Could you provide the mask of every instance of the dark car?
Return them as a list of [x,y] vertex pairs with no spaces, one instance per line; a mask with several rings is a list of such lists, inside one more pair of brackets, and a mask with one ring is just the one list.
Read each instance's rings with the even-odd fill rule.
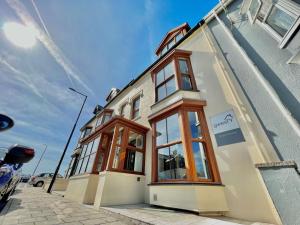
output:
[[20,180],[20,182],[25,183],[27,183],[30,179],[31,176],[29,175],[22,174]]
[[6,151],[4,150],[0,150],[0,201],[6,201],[9,197],[14,191],[21,177],[21,173],[20,169],[22,168],[23,164],[31,160],[34,156],[34,149],[27,147],[19,145],[15,145],[11,147]]

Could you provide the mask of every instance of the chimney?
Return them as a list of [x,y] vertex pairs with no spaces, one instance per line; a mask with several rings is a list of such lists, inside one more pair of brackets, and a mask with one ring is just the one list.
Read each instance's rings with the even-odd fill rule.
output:
[[93,114],[95,115],[99,112],[103,110],[103,107],[99,105],[95,105],[97,106],[94,108]]
[[116,88],[112,88],[109,94],[106,99],[107,102],[110,102],[120,91],[120,90]]

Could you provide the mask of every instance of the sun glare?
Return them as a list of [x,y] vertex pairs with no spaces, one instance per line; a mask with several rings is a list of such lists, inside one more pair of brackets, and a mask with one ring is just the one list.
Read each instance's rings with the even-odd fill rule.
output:
[[36,38],[37,32],[35,28],[33,27],[21,25],[21,24],[13,22],[8,22],[4,24],[3,28],[5,35],[9,41],[10,41],[15,45],[19,47],[26,48],[30,48],[34,46],[36,42]]

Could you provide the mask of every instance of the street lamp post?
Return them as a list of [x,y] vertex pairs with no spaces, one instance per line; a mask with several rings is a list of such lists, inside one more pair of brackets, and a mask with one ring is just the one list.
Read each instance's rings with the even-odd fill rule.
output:
[[54,174],[50,184],[48,188],[47,193],[51,193],[51,190],[54,183],[59,170],[62,162],[63,160],[68,147],[71,139],[73,135],[75,129],[80,116],[86,101],[87,97],[87,96],[79,92],[72,88],[69,88],[70,90],[75,92],[85,97],[82,105],[76,120],[74,124],[71,132],[65,147],[60,159],[60,160],[57,166]]
[[47,147],[47,146],[48,145],[44,144],[45,146],[44,150],[35,168],[32,174],[33,177],[35,173],[44,155],[46,151]]

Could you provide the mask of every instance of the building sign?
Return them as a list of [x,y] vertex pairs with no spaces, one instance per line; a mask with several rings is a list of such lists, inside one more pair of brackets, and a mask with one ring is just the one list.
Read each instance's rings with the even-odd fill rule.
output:
[[218,146],[222,146],[236,143],[243,142],[245,141],[244,137],[237,121],[234,113],[233,110],[229,110],[229,111],[221,113],[210,118],[211,123],[213,130]]

